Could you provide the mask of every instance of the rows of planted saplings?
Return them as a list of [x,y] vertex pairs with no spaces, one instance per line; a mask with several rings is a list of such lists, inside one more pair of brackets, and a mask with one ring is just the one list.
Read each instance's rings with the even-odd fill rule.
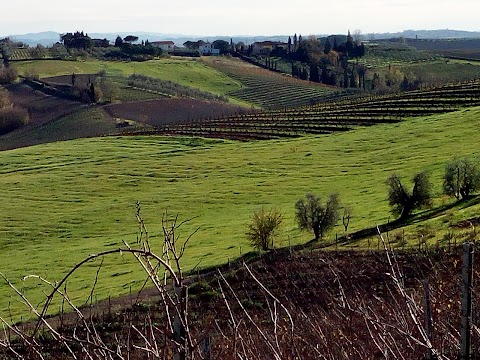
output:
[[[354,120],[350,121],[313,122],[306,119],[299,119],[295,120],[285,119],[271,119],[257,120],[253,119],[245,121],[232,121],[222,120],[224,121],[213,120],[205,122],[198,122],[194,124],[178,124],[171,126],[173,129],[187,129],[192,128],[215,129],[244,129],[248,131],[269,131],[273,130],[278,131],[282,131],[286,133],[303,133],[307,132],[316,133],[328,133],[349,130],[355,126],[365,126],[374,125],[375,123],[367,120],[363,121]],[[169,125],[163,128],[169,128]]]
[[159,130],[162,134],[183,135],[209,137],[217,137],[229,139],[267,139],[285,137],[297,137],[306,134],[329,134],[334,132],[345,131],[349,130],[357,126],[365,126],[374,125],[374,122],[368,121],[362,122],[358,121],[332,123],[317,123],[306,121],[287,121],[283,122],[279,121],[251,122],[238,123],[225,121],[222,122],[210,121],[208,122],[200,122],[193,124],[168,125]]
[[225,66],[215,63],[214,67],[223,72],[245,84],[253,86],[259,83],[282,84],[289,83],[303,86],[318,87],[323,86],[319,84],[311,84],[299,79],[298,78],[272,72],[268,70],[257,67],[229,66]]
[[400,118],[388,114],[374,115],[366,113],[357,113],[353,112],[350,115],[349,113],[326,116],[320,113],[316,114],[312,113],[300,113],[293,115],[286,116],[280,114],[276,116],[272,116],[269,114],[262,114],[236,115],[224,118],[201,120],[188,123],[182,126],[201,126],[208,124],[219,126],[252,126],[256,124],[289,124],[305,126],[313,125],[317,126],[321,125],[338,127],[366,125],[380,123],[385,123],[398,122]]
[[235,140],[265,140],[286,137],[297,137],[303,135],[293,131],[289,132],[272,129],[244,128],[201,127],[197,128],[191,127],[187,127],[173,128],[167,127],[161,131],[162,135],[188,136],[192,136],[212,138],[217,138]]
[[289,78],[277,74],[270,76],[266,76],[262,74],[237,75],[228,73],[234,78],[238,80],[246,87],[232,92],[228,94],[248,102],[256,103],[266,108],[272,108],[293,107],[307,105],[314,101],[321,101],[325,95],[332,93],[331,89],[317,85],[311,85],[305,82],[293,81]]
[[272,84],[264,83],[262,84],[253,85],[230,93],[228,94],[232,96],[248,102],[256,103],[266,108],[278,108],[302,106],[315,102],[321,101],[324,96],[331,91],[320,88],[313,88],[291,84],[284,84],[277,86]]
[[317,94],[304,93],[300,90],[290,91],[290,96],[287,91],[285,94],[278,92],[271,93],[273,91],[261,93],[255,90],[248,90],[244,91],[238,91],[229,95],[249,103],[253,103],[258,105],[265,109],[278,109],[296,107],[308,105],[312,102],[318,102],[322,100],[323,95]]
[[385,104],[389,105],[396,104],[403,106],[412,102],[426,106],[435,106],[443,104],[465,104],[470,106],[472,102],[478,102],[480,99],[480,82],[469,82],[469,83],[450,85],[446,85],[441,87],[424,90],[420,90],[388,95],[366,96],[368,97],[347,98],[339,101],[320,103],[313,106],[323,109],[334,107],[336,108],[357,106],[362,105],[367,105],[370,107],[381,107]]
[[[316,105],[297,108],[232,115],[227,117],[202,120],[181,125],[171,125],[160,130],[163,132],[172,133],[178,132],[184,135],[194,135],[201,131],[203,137],[212,134],[216,137],[222,134],[229,138],[237,138],[237,134],[243,130],[250,138],[255,134],[265,134],[257,138],[265,138],[285,136],[296,136],[307,133],[322,134],[348,130],[357,126],[367,126],[376,124],[397,122],[408,116],[422,116],[453,111],[466,106],[480,106],[480,92],[476,97],[470,96],[478,90],[471,84],[464,84],[465,88],[470,88],[469,92],[458,91],[464,88],[458,86],[445,86],[440,90],[428,90],[409,93],[364,98],[347,101],[329,102]],[[480,90],[480,83],[475,84]]]
[[31,59],[33,58],[32,53],[29,48],[25,48],[21,49],[15,49],[12,53],[10,57],[10,60],[18,60]]
[[245,88],[231,92],[227,94],[247,102],[258,104],[264,108],[273,109],[302,106],[317,102],[323,101],[324,97],[328,96],[336,93],[329,88],[318,84],[313,84],[294,78],[283,75],[272,73],[262,69],[248,68],[233,66],[226,66],[216,62],[213,66],[245,85]]

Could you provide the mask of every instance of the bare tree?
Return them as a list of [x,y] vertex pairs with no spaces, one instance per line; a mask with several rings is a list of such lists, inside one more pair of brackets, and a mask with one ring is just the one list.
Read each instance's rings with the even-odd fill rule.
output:
[[342,218],[342,222],[344,227],[345,232],[347,232],[349,224],[350,224],[351,217],[352,211],[351,207],[346,207],[345,206],[344,211]]
[[[74,348],[80,348],[82,353],[87,355],[87,359],[122,359],[129,358],[130,344],[122,344],[118,341],[114,346],[106,344],[98,333],[94,324],[89,322],[76,305],[71,301],[66,289],[67,280],[79,269],[97,259],[102,259],[106,256],[114,254],[131,254],[145,271],[149,280],[157,290],[163,303],[165,323],[163,333],[175,360],[193,359],[193,352],[197,345],[193,340],[190,332],[187,308],[188,294],[180,262],[192,234],[181,244],[176,234],[177,229],[186,222],[179,223],[177,216],[170,220],[166,212],[162,218],[163,237],[162,252],[159,256],[152,251],[149,235],[143,220],[140,216],[140,206],[137,202],[137,211],[136,215],[139,225],[139,234],[137,238],[138,248],[133,248],[124,240],[124,247],[92,254],[74,266],[60,281],[53,283],[35,275],[30,275],[25,278],[34,278],[46,284],[52,288],[40,310],[29,301],[24,294],[13,285],[4,275],[0,274],[37,318],[32,334],[27,335],[17,327],[0,317],[0,323],[21,338],[27,353],[35,354],[34,358],[43,359],[42,352],[42,344],[36,339],[42,328],[47,328],[54,340],[70,353],[73,359],[76,359]],[[46,316],[55,296],[60,296],[65,303],[76,313],[80,322],[81,332],[85,335],[80,338],[79,331],[74,330],[70,336],[61,333],[53,327]],[[154,358],[164,358],[164,349],[158,347],[156,342],[154,333],[144,334],[139,328],[131,326],[136,335],[145,341],[145,346],[133,346]],[[0,347],[4,347],[19,358],[23,358],[8,339],[0,341]],[[96,284],[97,278],[92,289],[92,295]]]
[[462,159],[456,158],[446,165],[443,185],[444,193],[451,196],[455,196],[457,199],[466,198],[474,192],[480,189],[480,169],[472,161],[467,158]]

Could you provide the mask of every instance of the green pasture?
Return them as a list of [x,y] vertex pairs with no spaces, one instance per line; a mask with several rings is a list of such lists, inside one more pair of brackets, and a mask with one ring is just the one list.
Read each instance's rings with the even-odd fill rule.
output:
[[[349,232],[387,222],[391,218],[386,200],[385,178],[393,171],[399,172],[407,182],[417,171],[428,170],[435,185],[436,207],[452,203],[440,195],[444,164],[454,156],[479,156],[477,129],[480,125],[480,107],[454,113],[408,120],[397,124],[375,126],[327,136],[308,136],[296,139],[251,142],[247,143],[189,138],[141,137],[107,137],[60,142],[0,152],[0,247],[0,270],[37,305],[44,296],[38,282],[32,280],[20,281],[24,275],[35,274],[57,282],[70,268],[90,254],[120,247],[123,239],[135,247],[138,231],[135,216],[135,205],[138,200],[155,249],[160,252],[162,214],[167,209],[170,216],[178,213],[179,221],[192,220],[180,227],[178,234],[181,240],[199,228],[187,248],[183,264],[186,270],[221,264],[252,250],[245,236],[246,225],[255,209],[277,207],[284,213],[284,223],[275,243],[277,247],[307,242],[313,235],[299,232],[294,221],[294,202],[311,191],[324,197],[333,192],[339,192],[342,203],[351,207],[353,215]],[[128,293],[140,287],[146,277],[130,255],[112,255],[104,261],[93,301]],[[100,261],[84,267],[68,282],[67,291],[76,304],[82,304],[88,297]],[[8,287],[2,283],[0,287],[0,316],[9,318],[10,312],[14,320],[32,316]],[[444,214],[459,220],[480,213],[480,205],[465,207],[457,206],[453,215]],[[342,225],[328,235],[327,241],[344,234]],[[59,311],[58,301],[51,311]]]
[[151,77],[174,82],[212,93],[218,95],[226,95],[228,92],[237,90],[242,87],[241,83],[221,72],[216,70],[195,58],[165,58],[163,59],[140,62],[102,61],[97,60],[75,61],[66,61],[40,60],[20,62],[14,65],[20,74],[23,74],[27,69],[39,75],[41,78],[62,75],[96,73],[104,69],[109,75],[116,76],[128,76],[135,73]]
[[423,82],[431,83],[435,82],[440,83],[451,83],[471,80],[474,79],[480,79],[480,62],[470,62],[458,60],[439,60],[435,61],[405,64],[400,67],[401,71],[405,73],[408,77],[409,73],[414,75],[418,78],[422,79]]
[[369,60],[368,56],[361,61],[366,64],[368,68],[368,76],[372,77],[375,72],[383,79],[389,71],[389,66],[396,70],[402,72],[400,77],[407,76],[408,80],[419,79],[422,84],[430,85],[436,85],[454,83],[480,79],[480,62],[471,61],[440,59],[427,59],[411,61],[401,61],[395,60],[391,61],[387,59],[375,58]]

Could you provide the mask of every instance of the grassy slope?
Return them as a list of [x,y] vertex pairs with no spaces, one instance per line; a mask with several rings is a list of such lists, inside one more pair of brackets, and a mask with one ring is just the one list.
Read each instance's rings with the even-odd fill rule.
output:
[[21,75],[28,69],[32,69],[41,77],[45,77],[61,75],[88,73],[96,73],[104,69],[111,75],[118,75],[127,76],[135,73],[178,83],[183,85],[192,87],[218,95],[226,95],[227,92],[236,90],[242,87],[239,82],[216,70],[206,65],[198,59],[182,58],[178,59],[169,58],[142,62],[112,62],[92,60],[84,61],[53,61],[49,60],[21,62],[14,65]]
[[[3,250],[0,256],[1,271],[18,284],[22,276],[35,273],[56,281],[73,265],[91,253],[118,247],[123,239],[135,244],[137,226],[134,218],[135,202],[140,200],[144,217],[154,241],[159,233],[162,211],[168,207],[170,214],[179,213],[181,220],[199,216],[181,228],[181,239],[200,226],[187,251],[184,266],[190,269],[201,261],[200,267],[222,263],[250,249],[244,236],[245,226],[255,208],[277,206],[285,213],[285,222],[277,246],[308,241],[311,236],[297,232],[293,217],[294,201],[309,191],[324,195],[335,191],[339,192],[344,203],[352,206],[354,215],[349,230],[356,230],[386,221],[389,217],[384,180],[391,171],[396,171],[408,178],[419,170],[428,169],[439,193],[443,165],[454,155],[478,155],[478,134],[472,130],[480,126],[480,107],[452,114],[412,120],[398,124],[377,126],[329,136],[309,137],[290,140],[243,143],[150,137],[85,139],[0,152],[0,214],[0,244]],[[97,291],[99,298],[128,292],[131,285],[137,287],[142,281],[138,267],[125,263],[130,258],[115,256],[105,261]],[[72,297],[86,299],[97,269],[91,265],[68,284]],[[0,314],[4,315],[9,301],[9,291],[3,284],[0,288]],[[40,290],[32,280],[25,283],[25,291],[37,301],[41,298]],[[479,212],[479,206],[456,212],[455,217],[467,217]],[[20,303],[13,301],[11,307],[14,315],[19,315]]]

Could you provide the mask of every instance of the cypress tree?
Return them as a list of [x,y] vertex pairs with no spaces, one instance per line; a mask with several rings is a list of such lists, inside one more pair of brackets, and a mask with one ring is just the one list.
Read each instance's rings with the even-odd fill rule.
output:
[[310,76],[309,80],[313,82],[319,82],[320,80],[318,66],[314,63],[312,62],[310,65]]
[[327,54],[331,51],[332,47],[329,39],[327,37],[326,42],[324,48],[324,54]]

